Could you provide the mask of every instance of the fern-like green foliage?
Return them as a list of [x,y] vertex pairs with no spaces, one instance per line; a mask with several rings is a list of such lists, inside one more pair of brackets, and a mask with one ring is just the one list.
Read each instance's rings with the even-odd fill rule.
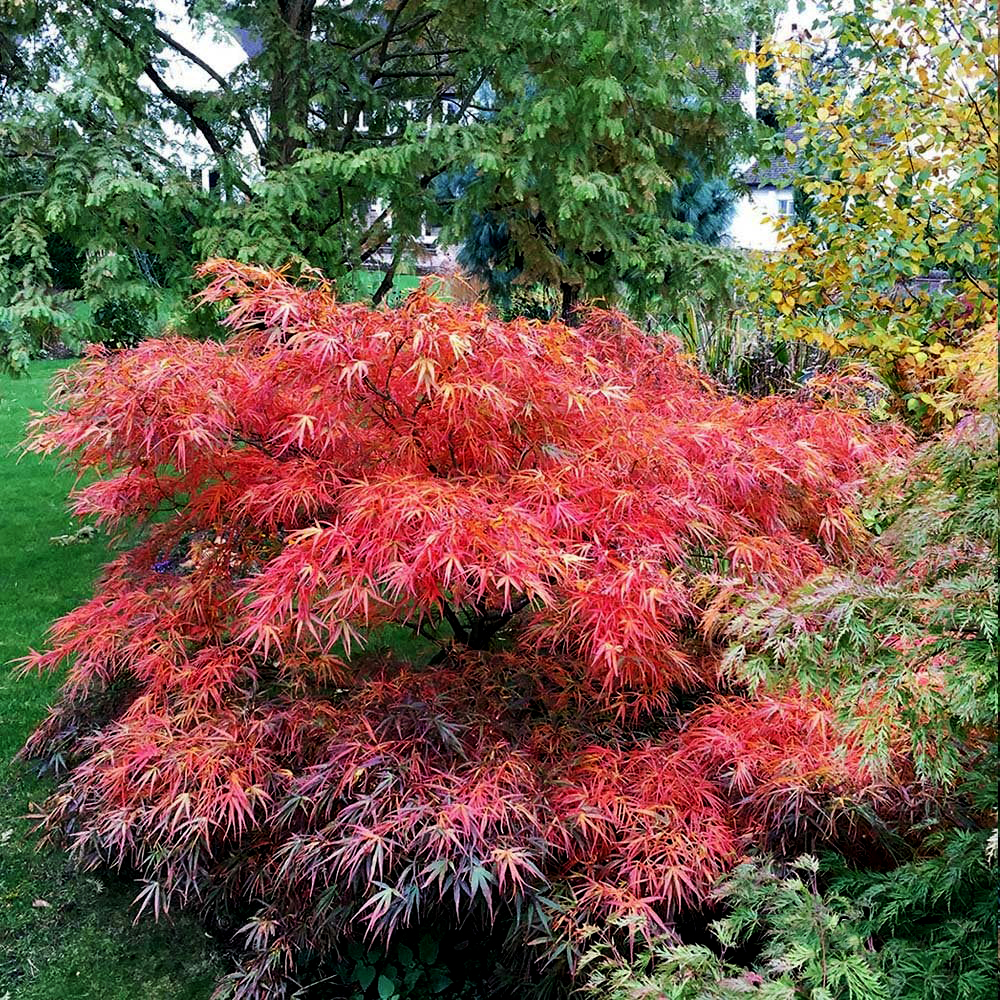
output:
[[885,873],[854,871],[831,864],[833,892],[852,900],[862,913],[858,926],[864,938],[879,942],[878,962],[894,1000],[983,1000],[996,996],[998,969],[996,872],[987,847],[991,833],[961,830],[933,837],[924,847],[938,852]]
[[994,879],[984,846],[984,833],[960,832],[939,841],[939,856],[906,864],[888,873],[852,872],[833,861],[823,864],[808,855],[785,867],[769,859],[742,864],[718,886],[717,895],[728,915],[712,924],[713,946],[681,944],[665,936],[627,961],[600,944],[585,956],[589,969],[582,992],[585,996],[607,1000],[635,1000],[640,997],[666,1000],[826,1000],[983,1000],[995,996],[997,970]]
[[[0,5],[0,345],[0,367],[23,368],[29,351],[46,335],[83,334],[77,313],[51,298],[57,268],[47,253],[55,236],[71,244],[85,263],[75,297],[96,311],[101,296],[138,303],[157,292],[141,262],[154,259],[161,284],[183,302],[194,263],[215,255],[299,271],[316,267],[347,288],[366,267],[402,274],[421,261],[424,224],[446,224],[445,239],[462,239],[472,220],[490,212],[506,235],[525,281],[557,287],[567,301],[583,295],[621,303],[626,290],[644,304],[694,280],[714,259],[662,216],[657,200],[688,174],[685,157],[695,156],[718,175],[751,146],[752,124],[728,89],[743,77],[738,48],[749,33],[768,32],[776,0],[727,0],[718,3],[584,0],[544,6],[487,0],[354,0],[344,3],[207,0],[186,4],[177,27],[154,0],[25,0]],[[467,171],[482,179],[444,208],[436,192],[435,179]],[[248,58],[228,69],[204,40],[240,38]],[[211,193],[187,177],[189,165],[218,179]],[[103,279],[105,255],[115,255],[116,269]],[[182,88],[188,69],[201,84]],[[173,325],[190,326],[185,313]]]
[[979,812],[995,808],[996,742],[991,734],[997,718],[998,585],[997,423],[995,410],[986,407],[919,451],[914,461],[894,476],[888,473],[873,494],[872,526],[881,531],[875,565],[823,573],[784,600],[762,593],[743,599],[725,591],[717,604],[730,636],[738,639],[725,660],[732,677],[749,683],[796,684],[808,690],[834,689],[845,720],[864,737],[875,766],[902,730],[912,742],[918,775],[926,780],[971,791]]
[[[604,958],[600,948],[591,953],[593,967],[585,988],[588,995],[614,1000],[631,1000],[635,997],[661,997],[668,1000],[743,1000],[748,994],[765,1000],[888,1000],[892,995],[871,943],[862,936],[860,909],[840,894],[821,892],[818,885],[819,861],[806,855],[785,870],[770,861],[742,864],[719,886],[717,894],[729,907],[729,915],[711,925],[721,954],[705,945],[676,945],[665,938],[630,962]],[[757,953],[753,962],[746,967],[727,958],[727,953],[748,948]]]
[[[896,830],[899,864],[877,871],[851,868],[835,857],[807,888],[797,877],[782,881],[770,865],[741,869],[720,891],[732,913],[716,927],[722,945],[760,947],[750,973],[764,977],[757,996],[911,1000],[981,1000],[995,996],[997,977],[996,853],[998,520],[997,404],[994,389],[981,380],[967,387],[972,413],[922,448],[901,468],[887,469],[872,487],[870,507],[862,514],[877,540],[854,568],[823,572],[785,598],[761,592],[739,595],[723,586],[713,608],[717,626],[734,642],[723,664],[733,681],[772,689],[786,687],[832,696],[853,739],[866,748],[868,766],[876,773],[900,748],[911,755],[915,778],[928,794],[926,819],[915,827]],[[730,997],[734,971],[716,959],[699,997]],[[825,920],[830,924],[824,977],[816,978],[817,935]],[[831,964],[833,941],[843,954]]]

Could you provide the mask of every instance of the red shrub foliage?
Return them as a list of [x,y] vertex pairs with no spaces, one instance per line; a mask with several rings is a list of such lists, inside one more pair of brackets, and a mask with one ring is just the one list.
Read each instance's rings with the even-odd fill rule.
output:
[[[97,351],[63,375],[53,411],[32,424],[31,448],[63,454],[96,479],[75,492],[75,512],[142,537],[110,566],[94,598],[55,624],[48,649],[27,658],[29,668],[70,667],[62,699],[26,749],[66,772],[41,817],[83,863],[137,868],[147,882],[140,899],[154,910],[207,897],[236,910],[266,900],[242,930],[250,955],[230,986],[239,997],[281,996],[300,955],[322,953],[354,934],[382,938],[423,920],[505,915],[570,954],[574,925],[634,917],[633,929],[663,928],[752,842],[773,844],[831,835],[852,798],[882,811],[904,808],[905,771],[875,778],[854,754],[836,758],[833,716],[824,705],[718,696],[717,657],[703,613],[718,582],[742,579],[783,591],[828,562],[861,552],[852,506],[864,465],[900,444],[852,412],[784,398],[755,401],[728,396],[685,361],[674,342],[651,339],[620,315],[594,310],[579,327],[493,319],[482,308],[437,301],[425,286],[394,312],[335,302],[326,286],[294,287],[277,274],[218,260],[206,266],[208,301],[229,303],[227,343],[152,340],[122,354]],[[413,662],[359,650],[410,633]],[[679,711],[680,696],[704,701],[692,715]]]

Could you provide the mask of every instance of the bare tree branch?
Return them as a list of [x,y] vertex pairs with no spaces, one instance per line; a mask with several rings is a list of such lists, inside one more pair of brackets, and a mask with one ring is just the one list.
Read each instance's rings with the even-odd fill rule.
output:
[[402,253],[402,244],[398,243],[395,249],[391,260],[384,276],[378,287],[372,296],[372,304],[377,307],[386,295],[392,288],[396,271],[397,271]]
[[[191,97],[171,88],[150,61],[143,66],[143,71],[163,96],[186,115],[194,128],[204,137],[210,148],[221,161],[229,163],[227,151],[206,119],[200,115],[196,101]],[[122,31],[115,22],[110,20],[105,23],[109,32],[131,51],[136,51],[136,42]],[[252,196],[251,189],[240,176],[233,172],[232,179],[235,186],[248,197]]]
[[[202,134],[209,146],[219,159],[228,162],[228,153],[207,121],[198,113],[196,101],[170,87],[151,64],[146,64],[144,68],[145,73],[165,98],[186,114],[193,127]],[[241,177],[233,173],[232,180],[236,187],[248,197],[252,195],[251,189]]]

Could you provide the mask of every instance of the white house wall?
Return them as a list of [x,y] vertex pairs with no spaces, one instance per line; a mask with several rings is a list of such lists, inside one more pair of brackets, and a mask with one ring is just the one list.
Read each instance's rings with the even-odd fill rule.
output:
[[[785,188],[755,187],[738,200],[726,243],[744,249],[774,251],[782,249],[773,220],[791,207],[792,190]],[[813,0],[789,0],[786,9],[776,18],[773,37],[780,42],[799,36],[813,28],[819,17],[818,4]],[[749,65],[746,68],[746,84],[741,96],[741,104],[750,118],[757,117],[756,69]],[[736,164],[735,172],[742,175],[751,165],[752,161]]]
[[752,191],[738,200],[729,233],[731,245],[741,248],[766,251],[775,251],[782,248],[773,220],[782,214],[783,207],[787,211],[792,198],[792,189],[759,188]]

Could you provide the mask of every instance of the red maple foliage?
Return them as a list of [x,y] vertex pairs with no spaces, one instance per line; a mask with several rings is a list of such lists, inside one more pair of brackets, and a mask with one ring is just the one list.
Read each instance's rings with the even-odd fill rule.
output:
[[[501,323],[480,307],[441,302],[424,286],[393,311],[337,302],[322,282],[295,286],[278,274],[217,260],[206,265],[206,301],[229,303],[225,344],[162,338],[118,354],[96,350],[62,376],[53,411],[33,422],[30,447],[67,456],[91,482],[75,491],[74,511],[140,539],[110,565],[93,599],[55,623],[48,648],[27,657],[28,668],[70,667],[61,699],[26,749],[64,773],[41,818],[83,864],[136,868],[147,881],[139,899],[154,911],[207,898],[234,909],[265,899],[242,929],[249,956],[229,986],[237,997],[281,996],[301,955],[333,951],[350,936],[385,937],[424,920],[504,917],[573,959],[573,927],[624,920],[634,933],[664,930],[681,908],[694,906],[748,843],[787,844],[834,833],[849,800],[883,812],[905,808],[905,759],[892,776],[869,774],[858,751],[839,756],[832,712],[823,704],[723,696],[706,610],[719,583],[745,580],[783,592],[829,562],[863,554],[853,509],[863,468],[900,444],[846,409],[786,398],[733,398],[696,371],[671,339],[652,339],[619,314],[595,310],[577,328],[525,320]],[[361,652],[409,634],[411,656]],[[680,698],[703,703],[685,714]]]

